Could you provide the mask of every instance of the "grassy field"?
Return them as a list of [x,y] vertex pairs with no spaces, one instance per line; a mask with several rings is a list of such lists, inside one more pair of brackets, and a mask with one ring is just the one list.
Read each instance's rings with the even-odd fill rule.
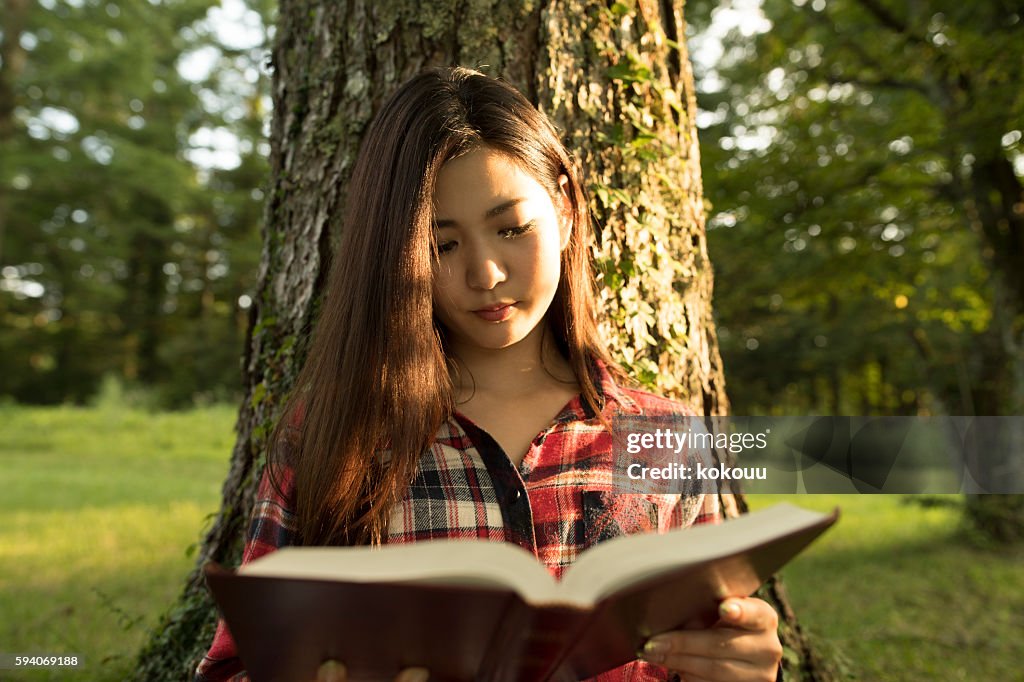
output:
[[[213,407],[182,413],[153,415],[120,407],[33,409],[0,406],[0,564],[0,653],[79,654],[86,660],[81,671],[0,671],[3,680],[120,680],[129,672],[133,655],[164,608],[172,602],[193,560],[186,554],[216,507],[233,440],[234,407]],[[801,621],[844,666],[852,680],[1020,680],[1019,640],[1024,632],[1024,551],[980,549],[964,540],[957,507],[939,506],[924,509],[894,496],[752,496],[747,499],[756,509],[785,498],[815,509],[843,508],[840,524],[782,573]]]
[[[837,526],[781,572],[794,608],[802,623],[826,650],[837,656],[852,680],[900,680],[987,681],[1024,679],[1020,666],[1021,639],[1024,634],[1024,548],[1007,549],[981,548],[968,541],[962,526],[959,506],[920,507],[901,496],[779,496],[759,495],[746,498],[754,509],[784,500],[825,512],[839,505],[842,515]],[[956,505],[959,499],[951,495],[946,501]]]
[[0,671],[0,680],[121,680],[131,668],[132,657],[163,610],[172,602],[193,562],[185,550],[199,539],[208,515],[216,510],[233,440],[234,407],[212,407],[184,413],[154,414],[111,407],[35,409],[0,406],[0,565],[0,653],[79,654],[86,662],[79,671]]

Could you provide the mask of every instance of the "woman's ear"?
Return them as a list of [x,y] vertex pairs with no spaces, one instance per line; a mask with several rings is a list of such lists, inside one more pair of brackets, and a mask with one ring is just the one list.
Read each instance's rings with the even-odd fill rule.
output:
[[559,190],[558,197],[560,205],[560,249],[563,250],[567,247],[571,236],[572,228],[572,202],[569,196],[568,177],[563,173],[559,178]]

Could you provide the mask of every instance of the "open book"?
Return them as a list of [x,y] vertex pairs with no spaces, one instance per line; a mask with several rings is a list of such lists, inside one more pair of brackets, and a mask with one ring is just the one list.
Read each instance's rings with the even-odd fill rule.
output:
[[532,554],[510,543],[475,540],[442,540],[371,548],[307,547],[283,548],[231,572],[212,563],[205,567],[207,582],[221,610],[252,680],[309,682],[322,661],[332,658],[345,663],[351,680],[390,680],[405,666],[427,666],[433,680],[578,680],[630,662],[647,638],[700,617],[712,624],[722,598],[751,595],[767,578],[835,522],[839,511],[826,515],[782,504],[720,524],[614,538],[585,551],[557,582]]

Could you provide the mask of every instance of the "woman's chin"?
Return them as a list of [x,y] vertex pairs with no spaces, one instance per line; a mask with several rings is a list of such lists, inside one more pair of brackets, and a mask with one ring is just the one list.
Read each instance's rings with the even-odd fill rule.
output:
[[503,322],[489,324],[490,328],[478,328],[458,334],[455,340],[457,345],[478,350],[491,351],[500,351],[516,346],[528,338],[532,329],[523,329],[518,325]]

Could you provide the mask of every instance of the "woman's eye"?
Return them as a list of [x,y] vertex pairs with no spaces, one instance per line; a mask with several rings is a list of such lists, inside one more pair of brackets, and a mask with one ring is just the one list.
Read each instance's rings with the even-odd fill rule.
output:
[[450,252],[455,249],[457,245],[457,241],[445,241],[438,244],[438,253],[442,255]]
[[536,221],[531,221],[523,225],[504,229],[500,231],[501,236],[507,239],[513,239],[533,230],[536,225]]

